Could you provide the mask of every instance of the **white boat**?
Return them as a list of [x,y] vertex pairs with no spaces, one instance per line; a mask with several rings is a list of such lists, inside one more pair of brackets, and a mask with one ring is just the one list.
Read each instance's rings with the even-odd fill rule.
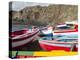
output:
[[31,31],[29,30],[24,30],[16,31],[12,32],[12,36],[11,34],[10,38],[12,41],[12,48],[20,47],[30,42],[36,38],[39,33],[39,29],[35,29]]
[[53,29],[52,27],[47,27],[41,30],[42,35],[50,35],[52,33]]

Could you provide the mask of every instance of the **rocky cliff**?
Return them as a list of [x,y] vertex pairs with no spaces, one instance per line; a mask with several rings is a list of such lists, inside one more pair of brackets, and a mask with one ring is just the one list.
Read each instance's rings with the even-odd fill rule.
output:
[[25,24],[31,24],[36,25],[37,24],[42,25],[53,24],[51,25],[61,23],[67,21],[78,20],[78,6],[74,5],[56,5],[42,6],[38,6],[40,5],[36,6],[26,7],[25,8],[19,11],[13,12],[12,11],[12,16],[13,24],[15,20],[17,22],[16,18],[17,20],[18,18],[18,22],[21,21],[20,23]]

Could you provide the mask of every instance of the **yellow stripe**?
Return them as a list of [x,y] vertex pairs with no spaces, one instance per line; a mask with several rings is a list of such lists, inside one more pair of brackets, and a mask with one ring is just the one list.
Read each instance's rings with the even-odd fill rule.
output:
[[33,56],[64,56],[73,55],[77,55],[79,53],[77,52],[68,52],[60,50],[58,51],[53,51],[49,52],[51,51],[47,52],[46,52],[39,51],[41,52],[37,51],[39,52],[34,52]]

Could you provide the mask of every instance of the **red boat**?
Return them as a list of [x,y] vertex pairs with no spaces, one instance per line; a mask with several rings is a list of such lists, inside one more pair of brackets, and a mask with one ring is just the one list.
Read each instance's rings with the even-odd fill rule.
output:
[[54,37],[54,35],[69,35],[73,34],[71,35],[76,34],[78,35],[78,24],[70,24],[72,23],[68,24],[70,23],[66,23],[64,24],[60,24],[56,26],[52,29],[52,27],[49,28],[48,26],[48,28],[41,31],[43,34],[44,35],[50,35],[52,32]]
[[12,48],[19,47],[24,45],[30,42],[35,39],[35,36],[36,38],[39,32],[39,29],[34,29],[32,30],[25,30],[15,31],[11,33],[10,34],[10,38],[12,41]]
[[77,51],[78,49],[77,44],[78,44],[77,40],[78,41],[77,39],[58,39],[56,40],[39,40],[39,43],[43,50],[48,51],[55,50],[59,50],[72,51]]
[[78,25],[76,24],[65,24],[63,25],[59,25],[56,27],[55,28],[53,32],[53,35],[67,35],[74,34],[78,34]]

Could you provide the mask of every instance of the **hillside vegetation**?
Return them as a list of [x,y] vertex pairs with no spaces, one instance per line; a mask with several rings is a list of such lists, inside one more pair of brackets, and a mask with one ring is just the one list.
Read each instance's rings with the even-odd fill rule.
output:
[[[78,20],[78,6],[74,5],[56,5],[42,6],[37,5],[37,6],[26,7],[23,9],[19,11],[11,11],[9,15],[10,17],[10,21],[11,19],[13,24],[20,24],[35,25],[39,25],[37,26],[43,25],[41,26],[50,25],[54,25],[65,22],[65,21],[69,21]],[[11,13],[12,15],[12,20],[11,18]]]

